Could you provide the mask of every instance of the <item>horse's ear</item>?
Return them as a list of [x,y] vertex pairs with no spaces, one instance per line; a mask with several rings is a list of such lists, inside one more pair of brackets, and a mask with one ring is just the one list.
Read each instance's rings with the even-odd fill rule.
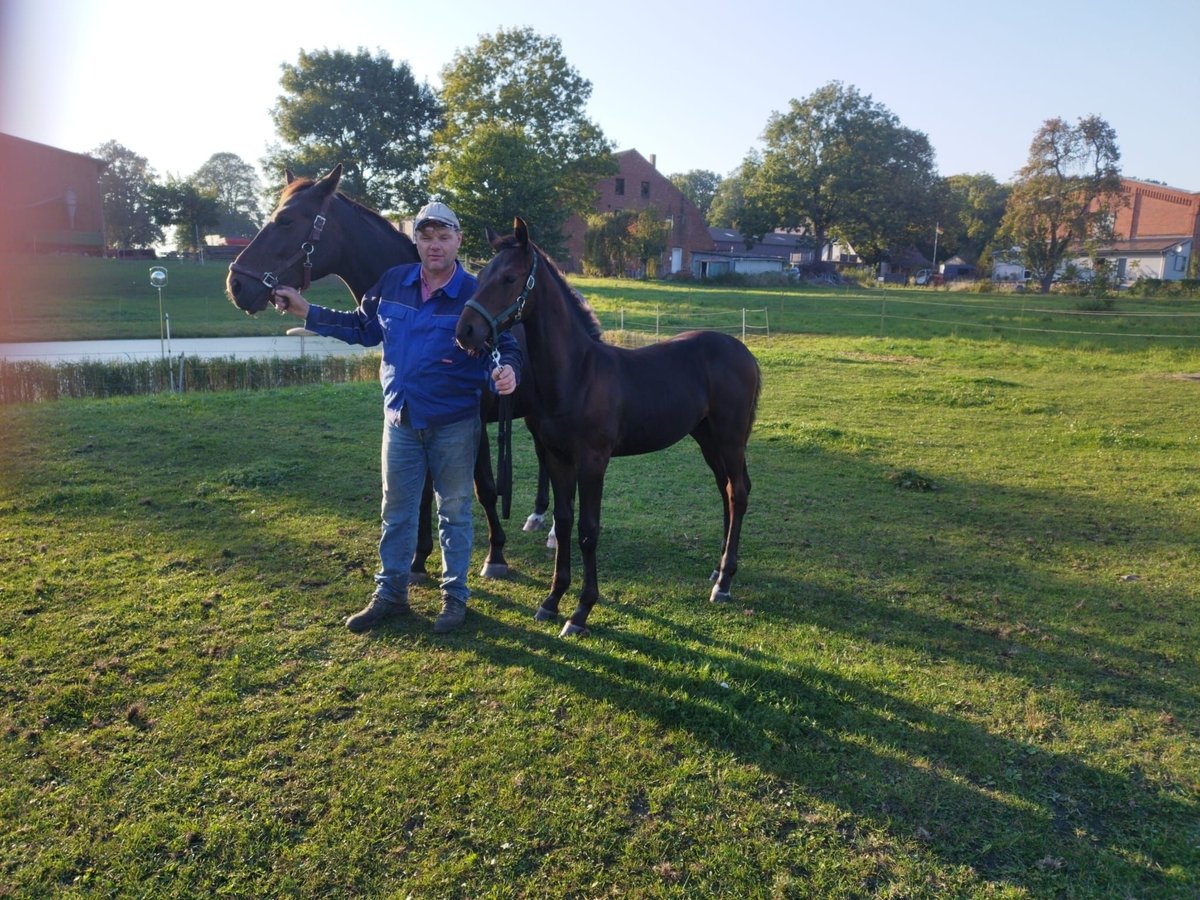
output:
[[500,235],[490,226],[485,226],[485,236],[489,245],[495,248],[500,239]]
[[285,183],[289,185],[295,180],[295,176],[290,168],[285,168],[284,172],[285,176]]
[[528,244],[529,240],[528,229],[525,221],[519,217],[514,217],[514,234],[519,244],[524,245]]
[[343,173],[343,164],[339,163],[326,175],[324,180],[332,180],[334,187],[339,183]]

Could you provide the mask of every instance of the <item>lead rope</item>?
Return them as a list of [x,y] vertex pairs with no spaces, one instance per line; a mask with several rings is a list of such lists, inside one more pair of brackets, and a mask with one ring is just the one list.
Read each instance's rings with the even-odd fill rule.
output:
[[[512,395],[499,395],[497,442],[497,467],[496,482],[497,494],[501,501],[501,516],[506,520],[510,518],[513,480],[511,439],[512,431]],[[493,369],[498,368],[500,364],[500,354],[497,346],[492,353]]]

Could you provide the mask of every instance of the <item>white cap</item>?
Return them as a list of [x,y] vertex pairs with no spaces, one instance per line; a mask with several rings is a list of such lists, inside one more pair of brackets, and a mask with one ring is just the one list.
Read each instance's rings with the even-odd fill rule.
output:
[[420,210],[414,221],[414,230],[419,230],[427,224],[438,224],[461,231],[458,219],[450,208],[443,203],[435,201],[428,204]]

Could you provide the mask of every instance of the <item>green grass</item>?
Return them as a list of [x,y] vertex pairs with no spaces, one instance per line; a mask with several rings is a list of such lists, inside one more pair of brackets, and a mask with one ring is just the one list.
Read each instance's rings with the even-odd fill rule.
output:
[[[655,282],[571,277],[572,282],[590,299],[607,331],[634,330],[671,334],[687,328],[706,327],[741,333],[742,310],[747,310],[748,335],[796,333],[893,338],[959,337],[972,340],[1004,340],[1041,346],[1074,345],[1086,341],[1123,350],[1175,344],[1192,350],[1200,346],[1200,300],[1119,296],[1110,309],[1092,309],[1090,299],[1057,295],[979,294],[908,288],[836,288],[789,284],[735,287],[693,282]],[[157,338],[160,331],[158,295],[148,282],[149,261],[105,260],[71,257],[10,260],[0,284],[0,342],[135,338]],[[169,316],[173,338],[279,334],[297,322],[269,311],[252,318],[237,311],[223,295],[227,264],[168,261],[169,281],[163,292],[163,309]],[[340,280],[330,277],[313,284],[307,295],[315,302],[345,309],[353,300]]]
[[706,602],[720,523],[712,480],[690,441],[660,454],[614,461],[606,485],[600,563],[601,595],[587,640],[562,640],[530,617],[548,586],[551,564],[541,539],[516,527],[532,494],[532,448],[518,428],[508,581],[473,580],[473,609],[463,632],[435,639],[436,588],[414,590],[415,616],[362,638],[340,625],[369,595],[378,529],[379,388],[368,383],[0,407],[0,896],[131,896],[702,897],[1195,897],[1200,890],[1199,628],[1200,440],[1195,423],[1200,355],[1192,346],[1060,346],[996,339],[777,336],[752,341],[766,380],[749,462],[754,485],[733,605]]

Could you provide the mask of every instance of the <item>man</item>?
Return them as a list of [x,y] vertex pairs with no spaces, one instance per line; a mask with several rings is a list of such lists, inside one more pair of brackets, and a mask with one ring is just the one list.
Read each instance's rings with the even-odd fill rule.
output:
[[[276,308],[304,319],[307,330],[355,344],[384,347],[380,373],[384,403],[380,568],[375,577],[375,591],[366,607],[346,620],[348,629],[358,634],[407,611],[409,568],[416,544],[420,499],[427,471],[432,474],[439,515],[439,537],[443,561],[441,586],[442,608],[433,628],[436,633],[450,632],[464,622],[469,595],[467,577],[473,540],[472,512],[474,463],[480,436],[479,398],[488,381],[491,358],[470,356],[453,341],[457,319],[476,288],[476,278],[466,272],[457,258],[462,238],[458,218],[443,202],[430,202],[418,213],[413,226],[420,263],[401,264],[387,271],[351,313],[310,305],[294,287],[276,288]],[[492,390],[509,395],[517,386],[522,356],[515,340],[506,332],[500,339],[500,364],[491,372]]]

